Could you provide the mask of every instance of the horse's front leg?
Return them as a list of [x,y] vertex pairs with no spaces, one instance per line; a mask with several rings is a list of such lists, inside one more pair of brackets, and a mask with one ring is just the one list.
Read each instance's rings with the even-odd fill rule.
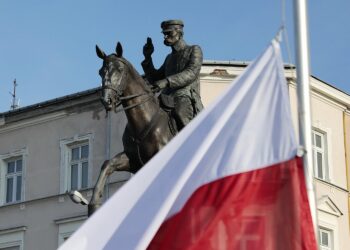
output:
[[102,204],[102,199],[105,183],[107,179],[107,177],[111,175],[114,171],[130,171],[129,159],[124,152],[118,154],[110,160],[106,160],[103,164],[97,181],[93,190],[92,198],[91,199],[88,205],[88,216],[91,216]]

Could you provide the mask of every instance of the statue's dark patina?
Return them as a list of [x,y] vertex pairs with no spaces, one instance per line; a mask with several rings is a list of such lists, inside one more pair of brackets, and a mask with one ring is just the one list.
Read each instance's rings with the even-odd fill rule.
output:
[[156,90],[162,90],[161,95],[161,100],[171,100],[175,105],[174,113],[179,129],[181,129],[191,121],[197,113],[201,111],[203,107],[200,96],[200,82],[199,75],[203,59],[202,50],[198,45],[187,45],[183,38],[183,29],[184,23],[180,20],[169,20],[161,23],[162,32],[164,35],[164,44],[171,47],[172,52],[167,56],[163,64],[159,69],[155,69],[151,56],[154,50],[151,38],[147,38],[147,42],[144,46],[143,53],[146,59],[141,63],[146,77]]
[[118,154],[110,160],[103,163],[99,177],[95,186],[91,200],[88,206],[89,216],[102,204],[102,198],[103,190],[107,177],[115,171],[127,171],[135,173],[164,146],[172,139],[175,133],[169,126],[170,119],[167,113],[160,108],[158,100],[145,81],[128,61],[122,57],[122,45],[118,43],[115,54],[107,55],[96,45],[97,54],[103,61],[103,65],[99,72],[102,79],[102,86],[103,95],[101,99],[107,111],[115,109],[118,104],[121,104],[126,115],[128,122],[123,135],[123,141],[124,151]]
[[[146,73],[146,80],[140,76],[134,68],[122,55],[122,46],[118,42],[115,54],[107,55],[96,45],[97,56],[103,60],[103,65],[99,72],[102,79],[102,86],[103,95],[101,99],[107,112],[115,110],[120,103],[125,112],[128,122],[123,137],[124,152],[119,153],[109,161],[105,161],[102,167],[90,201],[88,205],[88,212],[89,216],[101,206],[104,187],[107,177],[115,171],[127,171],[135,173],[175,136],[178,130],[180,130],[203,108],[199,93],[199,73],[202,62],[202,53],[199,46],[187,46],[182,37],[182,31],[183,23],[178,20],[172,20],[161,23],[165,39],[164,43],[172,48],[172,53],[168,55],[162,67],[158,70],[154,69],[151,56],[153,49],[152,41],[149,37],[143,51],[145,56],[142,65]],[[162,90],[160,101],[152,92]]]

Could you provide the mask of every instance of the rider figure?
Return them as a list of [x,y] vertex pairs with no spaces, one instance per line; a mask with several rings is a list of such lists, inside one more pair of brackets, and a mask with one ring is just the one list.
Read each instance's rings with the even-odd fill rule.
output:
[[171,47],[172,51],[166,58],[163,64],[159,69],[155,69],[151,56],[154,51],[154,47],[151,38],[147,38],[147,42],[143,48],[144,60],[141,64],[145,73],[147,80],[152,84],[152,88],[156,91],[161,91],[161,100],[166,99],[171,99],[174,103],[174,109],[177,122],[180,130],[190,122],[203,108],[200,96],[200,84],[199,75],[203,59],[201,48],[197,45],[190,46],[186,44],[183,38],[183,29],[184,23],[180,20],[169,20],[161,23],[162,32],[164,35],[164,44]]

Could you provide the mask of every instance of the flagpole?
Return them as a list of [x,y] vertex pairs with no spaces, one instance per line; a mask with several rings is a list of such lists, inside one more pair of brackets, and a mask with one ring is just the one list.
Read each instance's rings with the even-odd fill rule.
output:
[[307,5],[306,0],[295,0],[294,3],[295,36],[297,83],[298,105],[299,127],[299,144],[305,149],[305,153],[303,157],[303,161],[304,171],[311,213],[315,235],[317,236],[317,212],[315,192],[313,178],[312,144],[311,118],[310,97],[310,85],[309,81],[310,77],[309,66],[308,30],[307,17]]

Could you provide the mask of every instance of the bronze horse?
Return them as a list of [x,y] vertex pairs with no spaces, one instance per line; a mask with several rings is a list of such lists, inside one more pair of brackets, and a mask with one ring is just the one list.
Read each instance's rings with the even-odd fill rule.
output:
[[123,107],[117,111],[124,110],[127,118],[128,122],[123,135],[123,139],[124,152],[119,153],[111,159],[104,162],[101,169],[97,182],[94,188],[92,197],[88,207],[88,212],[89,216],[102,205],[102,196],[104,187],[107,177],[115,171],[127,171],[135,173],[174,137],[175,132],[169,125],[169,115],[160,107],[157,96],[155,96],[146,82],[138,73],[134,68],[122,55],[123,51],[119,41],[116,47],[116,52],[107,56],[97,45],[96,52],[99,58],[103,59],[103,65],[99,72],[102,79],[102,96],[101,100],[107,112],[115,109],[120,103]]

